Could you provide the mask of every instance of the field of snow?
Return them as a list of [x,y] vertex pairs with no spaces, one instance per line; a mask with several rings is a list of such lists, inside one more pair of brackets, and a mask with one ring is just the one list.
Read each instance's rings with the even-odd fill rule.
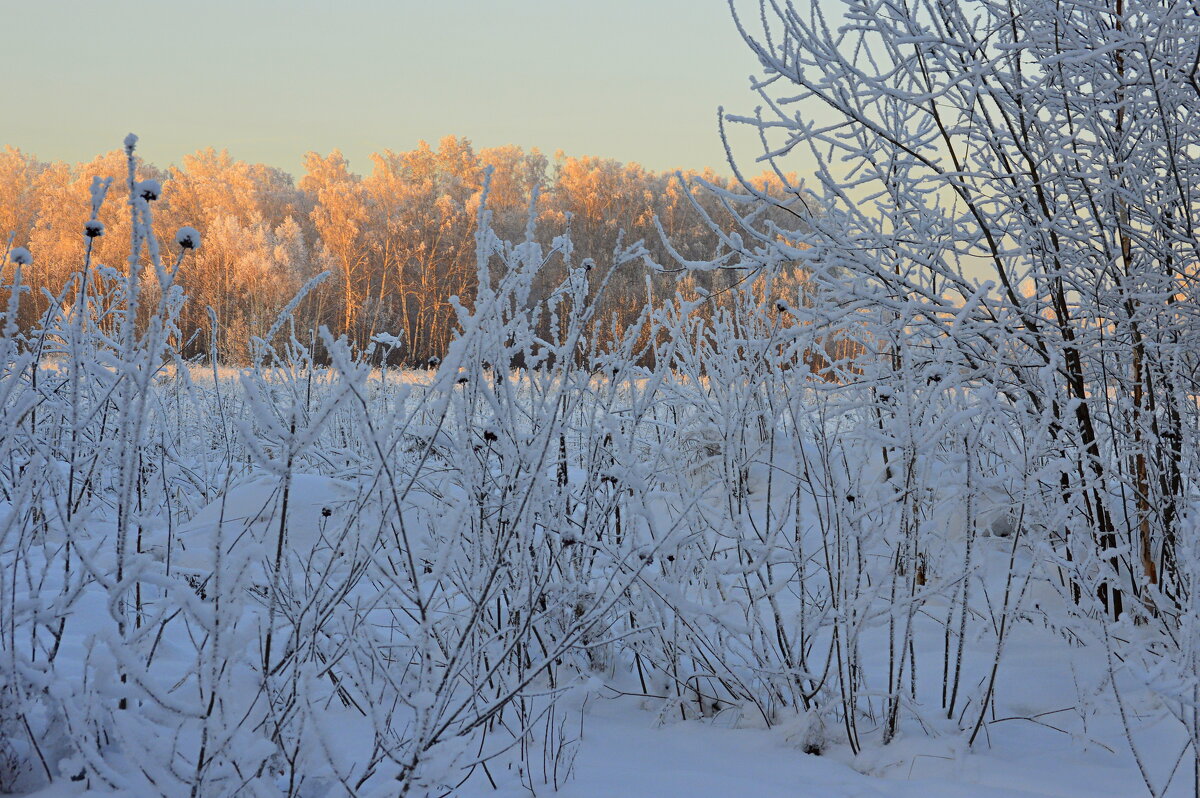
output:
[[[114,607],[116,517],[98,501],[83,518],[65,516],[60,488],[113,452],[92,446],[30,482],[12,470],[5,475],[31,492],[3,505],[9,661],[26,680],[28,715],[6,720],[9,789],[41,795],[184,793],[207,733],[228,735],[220,756],[249,775],[253,794],[389,794],[402,771],[380,767],[380,734],[410,741],[425,712],[471,744],[419,765],[441,770],[412,793],[609,795],[1128,796],[1145,790],[1129,739],[1156,780],[1188,765],[1187,736],[1138,672],[1113,666],[1096,626],[1079,621],[1036,540],[1015,533],[1001,487],[963,492],[968,467],[980,483],[1018,479],[995,452],[943,450],[931,461],[918,576],[895,567],[894,499],[875,447],[853,444],[855,425],[831,417],[812,427],[811,409],[830,403],[826,388],[786,371],[772,384],[631,373],[628,379],[520,372],[501,379],[479,369],[466,384],[431,372],[383,373],[364,368],[348,375],[313,370],[177,375],[154,384],[144,449],[160,459],[141,466],[134,543],[126,553],[125,632]],[[296,764],[273,758],[270,727],[286,729]],[[263,661],[294,670],[285,683],[262,684]],[[458,645],[475,647],[447,684],[444,670]],[[69,385],[71,364],[59,362],[40,378]],[[229,793],[234,779],[225,772],[199,794]],[[825,520],[837,493],[845,510],[841,529]],[[890,698],[898,694],[895,730],[882,742]],[[119,491],[119,460],[96,495]],[[104,734],[72,755],[73,734]],[[1163,795],[1191,794],[1186,772]],[[499,671],[488,651],[518,659]],[[1112,697],[1112,678],[1124,685],[1121,706]],[[1149,639],[1150,630],[1128,624],[1124,632]],[[782,412],[766,416],[774,389]]]

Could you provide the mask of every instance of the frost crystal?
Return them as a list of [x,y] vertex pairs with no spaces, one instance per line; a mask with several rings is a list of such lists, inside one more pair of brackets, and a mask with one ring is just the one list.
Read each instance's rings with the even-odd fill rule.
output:
[[127,153],[131,153],[135,149],[138,139],[137,134],[129,133],[124,140],[124,146]]
[[23,247],[16,247],[11,250],[10,254],[10,258],[13,263],[20,265],[28,265],[32,263],[32,256],[29,250]]
[[96,238],[104,235],[105,231],[105,226],[100,220],[90,220],[84,223],[84,233],[87,238]]
[[180,228],[177,232],[175,238],[176,243],[183,249],[198,249],[200,245],[200,234],[195,228],[188,226]]
[[161,183],[157,180],[151,179],[140,181],[136,186],[136,194],[146,201],[153,201],[158,199],[162,191]]

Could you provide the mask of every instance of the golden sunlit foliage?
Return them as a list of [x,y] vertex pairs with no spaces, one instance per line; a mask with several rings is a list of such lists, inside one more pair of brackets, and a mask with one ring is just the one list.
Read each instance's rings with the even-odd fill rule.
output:
[[[190,298],[183,320],[184,352],[237,363],[247,356],[247,340],[268,330],[280,309],[311,277],[328,270],[332,277],[305,299],[296,318],[299,329],[323,325],[363,347],[379,332],[398,336],[404,343],[395,359],[415,365],[444,352],[453,332],[452,296],[470,304],[476,288],[475,232],[487,169],[493,170],[487,200],[496,233],[510,240],[520,239],[529,225],[529,209],[536,196],[535,236],[545,249],[569,225],[577,262],[588,256],[603,270],[621,235],[626,245],[642,239],[654,262],[673,266],[654,221],[657,216],[676,251],[686,258],[710,258],[720,247],[719,239],[693,205],[693,200],[720,223],[724,213],[717,198],[687,178],[696,176],[723,189],[738,190],[736,183],[711,171],[680,174],[650,172],[637,164],[596,157],[548,156],[512,145],[476,150],[467,139],[449,136],[434,147],[423,141],[412,151],[375,153],[369,175],[357,175],[341,152],[307,154],[299,181],[279,169],[235,160],[226,151],[202,150],[165,169],[139,163],[139,177],[161,179],[165,192],[153,211],[162,236],[184,224],[199,228],[204,243],[186,263],[180,281]],[[126,178],[124,154],[116,150],[80,164],[45,163],[10,146],[0,153],[0,234],[34,251],[37,266],[29,276],[37,293],[21,323],[30,324],[59,290],[83,261],[82,224],[89,216],[89,186],[94,176],[113,178],[113,198],[122,197]],[[603,311],[619,327],[633,321],[646,303],[648,269],[634,264],[613,275]],[[95,263],[124,270],[129,234],[128,210],[120,201],[106,203],[101,215],[107,235],[97,240]],[[718,272],[652,276],[654,292],[717,290],[740,277]],[[562,276],[562,260],[552,260],[544,271],[544,289]],[[758,188],[772,191],[779,181],[764,175]],[[214,331],[207,309],[211,307],[218,322]]]

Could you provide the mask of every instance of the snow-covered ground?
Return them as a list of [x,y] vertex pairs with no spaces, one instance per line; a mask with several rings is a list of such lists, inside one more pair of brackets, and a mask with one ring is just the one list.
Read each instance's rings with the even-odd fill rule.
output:
[[[577,743],[574,759],[558,790],[542,784],[534,794],[578,798],[734,798],[982,798],[1125,798],[1146,793],[1136,767],[1112,718],[1094,724],[1093,733],[1107,739],[1114,752],[1078,733],[1079,720],[1059,713],[1042,719],[997,723],[988,729],[989,742],[968,753],[957,739],[902,738],[887,748],[854,757],[840,751],[822,757],[802,752],[786,729],[736,728],[728,720],[661,722],[642,700],[599,690],[573,720],[570,734]],[[512,772],[498,771],[498,790],[478,779],[458,789],[455,795],[522,798],[531,794]],[[65,798],[112,793],[87,791],[81,784],[64,782],[34,793],[32,798]],[[1190,796],[1189,786],[1179,783],[1166,796]],[[1155,757],[1162,765],[1171,752],[1166,749]]]
[[[812,720],[801,713],[782,711],[769,729],[750,706],[733,704],[703,719],[660,696],[639,695],[639,682],[627,658],[575,679],[575,686],[558,701],[559,746],[547,745],[544,727],[530,733],[529,747],[543,752],[526,759],[498,757],[487,776],[478,769],[454,794],[513,796],[554,793],[569,798],[688,796],[694,798],[860,796],[895,798],[935,796],[1041,796],[1113,798],[1142,794],[1145,789],[1106,683],[1107,669],[1097,649],[1056,628],[1045,610],[1058,596],[1048,585],[1036,586],[1006,645],[992,703],[975,746],[968,747],[970,704],[953,720],[938,715],[936,682],[917,691],[928,702],[911,705],[894,740],[853,754],[836,731],[824,734],[821,753],[806,753]],[[214,570],[213,539],[228,540],[226,569],[248,572],[251,587],[270,580],[270,548],[279,519],[282,478],[259,473],[229,485],[174,530],[169,573],[202,579]],[[298,473],[290,476],[289,547],[311,553],[309,563],[328,561],[315,554],[365,545],[344,535],[345,529],[359,529],[368,481]],[[1144,761],[1160,777],[1174,767],[1187,742],[1143,688],[1131,684],[1126,699]],[[945,628],[937,620],[950,604],[943,595],[928,598],[915,635],[917,662],[939,661]],[[353,714],[340,711],[325,718],[325,730],[346,762],[358,760],[371,745]],[[984,593],[999,594],[1012,541],[1007,537],[983,537],[977,541]],[[104,625],[106,612],[99,603],[79,607],[76,633],[64,645],[64,658],[83,661],[90,628]],[[976,688],[985,681],[992,654],[985,636],[978,636],[965,648],[966,679]],[[427,489],[417,492],[409,505],[414,526],[423,512],[437,518],[446,494]],[[41,798],[112,793],[63,779],[32,794]],[[160,526],[142,547],[165,566],[168,543]],[[885,645],[864,646],[864,672],[884,667]],[[1185,773],[1163,795],[1189,795]],[[588,474],[571,467],[569,480],[581,490]],[[159,659],[172,660],[178,653],[168,640]],[[867,639],[881,634],[878,624],[862,629]]]

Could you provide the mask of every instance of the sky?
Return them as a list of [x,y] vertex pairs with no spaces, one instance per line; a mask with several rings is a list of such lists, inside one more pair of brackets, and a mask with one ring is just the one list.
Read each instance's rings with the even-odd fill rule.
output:
[[[0,1],[0,21],[5,32],[4,77],[0,85],[0,141],[46,160],[84,161],[119,146],[127,131],[139,134],[143,158],[164,167],[201,148],[227,149],[235,159],[266,163],[299,175],[304,152],[342,150],[354,171],[369,172],[371,151],[413,149],[421,139],[434,143],[445,135],[465,136],[479,148],[507,144],[638,162],[653,170],[712,167],[728,172],[716,125],[717,107],[747,114],[758,104],[747,83],[757,64],[738,35],[724,0],[260,0],[42,0],[35,2]],[[734,138],[740,164],[754,158],[752,138]]]

